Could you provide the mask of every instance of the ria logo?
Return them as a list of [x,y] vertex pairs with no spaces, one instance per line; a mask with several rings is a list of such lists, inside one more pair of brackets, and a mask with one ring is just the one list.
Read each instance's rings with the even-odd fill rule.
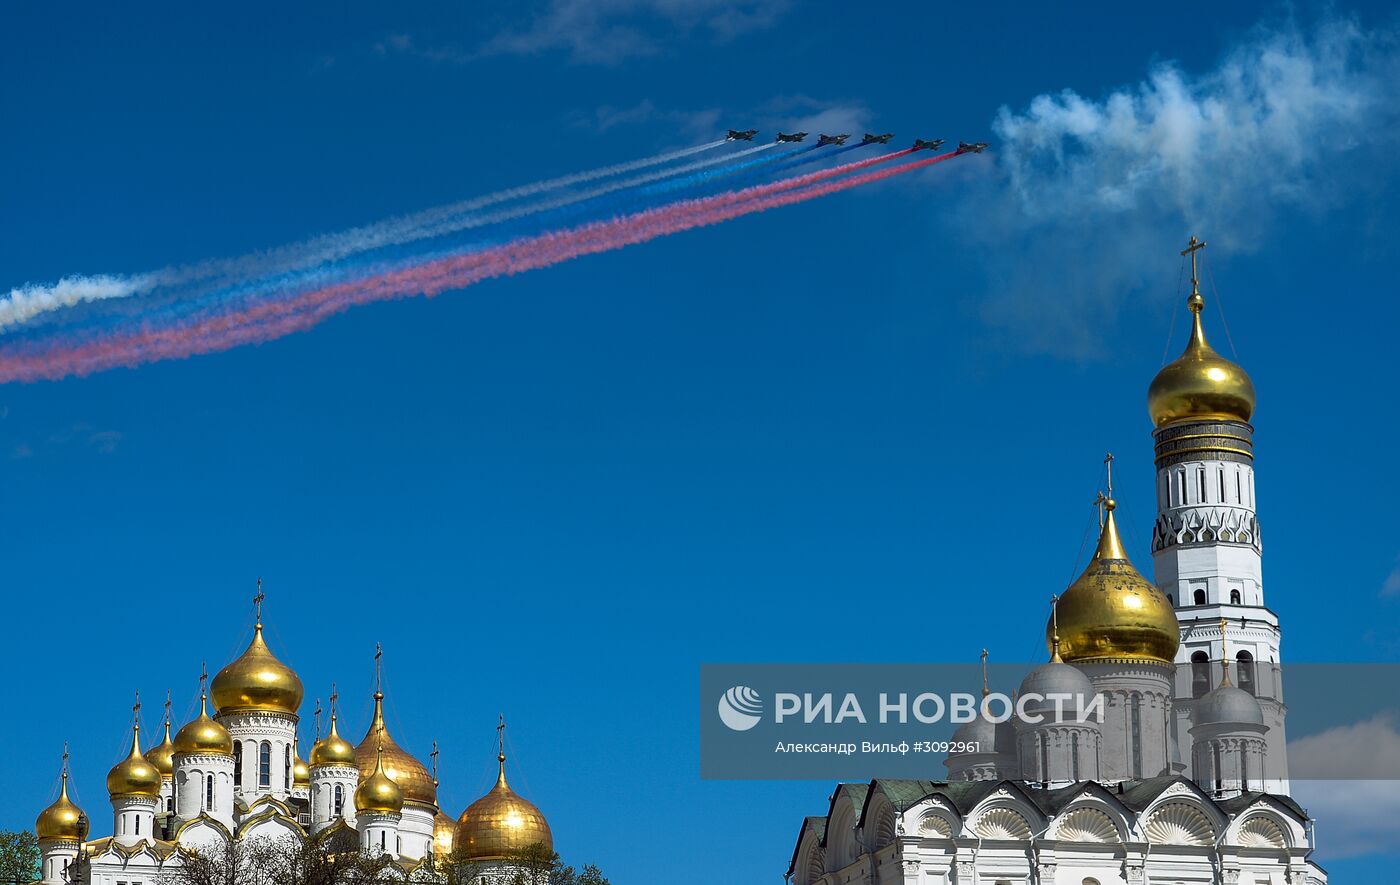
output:
[[717,704],[720,718],[727,727],[735,731],[748,731],[760,722],[763,709],[761,697],[757,691],[746,686],[735,686],[724,693]]

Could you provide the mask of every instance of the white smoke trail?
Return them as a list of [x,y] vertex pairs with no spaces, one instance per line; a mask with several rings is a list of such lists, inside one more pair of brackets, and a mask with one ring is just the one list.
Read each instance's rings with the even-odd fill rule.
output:
[[[66,277],[51,285],[28,285],[11,289],[7,296],[0,296],[0,334],[30,322],[47,313],[95,301],[125,298],[155,290],[200,284],[201,290],[269,275],[293,273],[384,246],[405,244],[425,237],[462,216],[484,208],[683,159],[724,145],[727,140],[721,139],[704,144],[538,182],[332,234],[315,237],[302,242],[229,259],[218,259],[136,275],[99,275]],[[655,174],[659,177],[687,172],[694,166],[685,166]]]
[[983,317],[1027,350],[1074,356],[1095,355],[1105,324],[1082,322],[1090,314],[1109,321],[1126,294],[1153,290],[1170,295],[1177,268],[1173,245],[1195,232],[1210,240],[1213,253],[1254,250],[1293,213],[1322,213],[1396,173],[1400,124],[1400,60],[1393,31],[1367,31],[1354,21],[1332,19],[1306,31],[1295,24],[1255,30],[1208,72],[1192,76],[1171,63],[1154,67],[1143,81],[1095,101],[1069,90],[1035,97],[1023,111],[1002,108],[994,122],[996,169],[970,190],[957,223],[984,252],[992,295],[983,303]]
[[25,323],[42,313],[86,302],[115,298],[123,298],[149,290],[154,287],[153,275],[129,276],[96,275],[66,277],[51,285],[45,286],[29,285],[11,289],[7,296],[0,297],[0,330]]

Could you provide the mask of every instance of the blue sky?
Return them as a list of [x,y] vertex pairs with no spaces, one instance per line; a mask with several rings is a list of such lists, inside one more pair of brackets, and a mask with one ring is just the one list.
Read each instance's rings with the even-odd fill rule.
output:
[[[1205,237],[1235,347],[1260,392],[1256,435],[1268,602],[1284,619],[1286,660],[1387,662],[1400,656],[1394,337],[1399,324],[1394,99],[1374,85],[1395,69],[1394,21],[1383,6],[1217,7],[1208,17],[1110,4],[979,9],[973,4],[907,4],[878,15],[849,4],[668,0],[552,0],[531,6],[246,5],[226,18],[189,7],[11,5],[3,12],[0,285],[47,282],[69,273],[127,272],[247,252],[504,187],[702,141],[727,126],[835,125],[1003,143],[955,173],[895,182],[432,298],[369,306],[271,344],[75,380],[0,388],[0,482],[8,514],[0,544],[14,628],[3,656],[17,714],[0,772],[22,802],[0,810],[0,827],[28,827],[51,791],[63,740],[72,741],[77,792],[90,814],[105,819],[102,777],[121,752],[132,690],[154,703],[173,687],[177,717],[192,712],[201,658],[216,670],[248,641],[254,578],[266,579],[271,643],[317,696],[338,679],[350,732],[367,727],[374,642],[383,642],[394,732],[423,757],[435,738],[443,748],[444,805],[455,814],[490,785],[496,713],[508,715],[517,785],[547,813],[566,860],[597,863],[617,881],[777,881],[803,814],[823,812],[830,783],[705,783],[698,778],[696,685],[702,660],[972,660],[984,644],[1001,661],[1039,659],[1046,600],[1071,578],[1105,450],[1116,452],[1121,522],[1138,565],[1147,569],[1153,469],[1144,393],[1168,343],[1183,240]],[[1142,144],[1120,130],[1077,144],[1049,96],[1165,95],[1172,64],[1198,106],[1226,111],[1189,163],[1141,171]],[[1303,60],[1348,45],[1348,62],[1309,92],[1280,67],[1276,95],[1297,103],[1285,126],[1255,126],[1229,72],[1293,39]],[[1362,881],[1395,863],[1376,854],[1338,858],[1319,856],[1338,878]],[[1144,98],[1148,124],[1191,127],[1166,99],[1156,117]],[[1047,164],[1043,145],[1074,144],[1071,161]],[[1213,311],[1214,343],[1231,352]]]

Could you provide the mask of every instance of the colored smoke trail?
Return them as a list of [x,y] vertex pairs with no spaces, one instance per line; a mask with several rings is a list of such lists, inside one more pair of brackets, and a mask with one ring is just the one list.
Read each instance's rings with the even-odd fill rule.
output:
[[[724,146],[728,139],[719,139],[708,143],[541,181],[307,240],[230,259],[218,259],[133,275],[101,275],[66,277],[51,285],[29,285],[12,288],[7,296],[0,297],[0,334],[46,313],[90,302],[133,297],[162,288],[234,282],[262,276],[290,273],[386,246],[401,245],[438,234],[432,232],[459,216],[493,206],[668,163]],[[758,149],[754,148],[711,161],[717,163]],[[672,172],[677,174],[698,166],[690,164]]]
[[750,214],[797,203],[904,174],[958,156],[956,151],[857,174],[848,173],[913,153],[908,150],[846,165],[847,174],[826,170],[716,196],[678,202],[609,221],[601,221],[562,231],[548,233],[467,255],[449,257],[402,270],[294,294],[287,300],[270,302],[176,327],[143,329],[135,333],[67,348],[62,346],[0,354],[0,381],[50,379],[231,348],[241,344],[266,341],[314,326],[326,318],[358,304],[417,295],[431,296],[492,278],[508,276]]

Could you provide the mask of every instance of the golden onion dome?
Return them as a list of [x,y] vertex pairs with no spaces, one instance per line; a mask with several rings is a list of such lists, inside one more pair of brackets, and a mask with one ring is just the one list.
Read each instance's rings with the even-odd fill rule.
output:
[[404,793],[391,777],[386,773],[382,754],[377,753],[375,767],[369,776],[361,779],[354,795],[356,812],[360,814],[366,813],[397,814],[401,813],[405,799]]
[[162,778],[160,771],[144,757],[141,751],[139,739],[139,724],[133,727],[132,745],[129,755],[110,770],[106,779],[107,790],[111,798],[144,797],[159,799],[161,794]]
[[48,840],[81,841],[86,839],[88,828],[88,819],[81,809],[69,798],[67,789],[68,773],[65,766],[63,773],[60,794],[56,801],[43,810],[36,819],[35,832],[40,841]]
[[536,843],[552,850],[552,835],[546,820],[537,807],[514,792],[507,783],[504,771],[505,756],[502,752],[498,757],[500,769],[496,784],[487,794],[470,805],[459,818],[454,835],[454,845],[470,860],[505,858]]
[[1180,633],[1173,607],[1164,594],[1133,567],[1121,542],[1114,517],[1115,502],[1109,498],[1097,550],[1087,568],[1059,599],[1055,614],[1046,626],[1047,649],[1054,650],[1057,617],[1059,638],[1058,651],[1063,660],[1070,663],[1112,659],[1122,659],[1172,663],[1179,645]]
[[207,710],[207,696],[201,692],[201,708],[199,716],[182,727],[177,734],[174,741],[174,755],[215,755],[232,757],[234,753],[234,744],[230,734],[221,724],[209,717]]
[[273,712],[295,715],[300,705],[304,691],[301,681],[294,671],[275,657],[264,640],[262,623],[257,622],[252,642],[242,655],[219,671],[212,681],[211,692],[216,709],[220,714],[245,711]]
[[330,730],[326,737],[316,742],[313,746],[310,757],[310,768],[331,765],[353,766],[357,764],[355,748],[338,734],[336,713],[332,711]]
[[440,858],[451,856],[453,847],[456,822],[453,818],[442,811],[435,813],[432,852]]
[[383,693],[376,690],[373,720],[364,738],[354,751],[361,778],[367,778],[373,771],[382,745],[383,768],[402,790],[406,802],[436,809],[436,781],[422,763],[397,744],[388,731],[383,714]]
[[307,762],[300,757],[297,742],[294,738],[292,763],[293,787],[309,787],[311,782],[310,777],[310,770]]
[[152,748],[145,753],[145,757],[161,774],[163,778],[169,778],[173,776],[173,757],[175,750],[171,737],[170,722],[167,709],[167,714],[164,726],[164,738],[162,743]]
[[1206,340],[1201,317],[1204,301],[1198,290],[1193,292],[1188,302],[1192,315],[1192,334],[1185,350],[1180,357],[1160,370],[1148,389],[1148,408],[1155,426],[1159,427],[1176,422],[1192,420],[1224,420],[1248,423],[1254,411],[1256,398],[1252,381],[1243,368],[1219,355]]

